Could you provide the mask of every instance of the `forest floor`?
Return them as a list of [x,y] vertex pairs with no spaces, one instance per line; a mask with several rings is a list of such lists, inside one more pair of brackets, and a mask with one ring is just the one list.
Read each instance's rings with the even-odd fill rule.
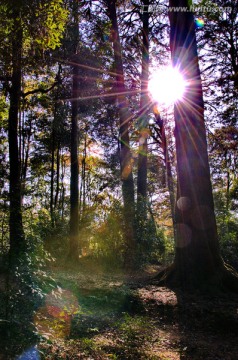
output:
[[152,266],[140,272],[127,274],[118,271],[110,272],[104,270],[98,266],[85,263],[76,270],[71,268],[52,267],[49,271],[59,286],[45,299],[45,306],[38,310],[34,321],[38,331],[42,336],[38,349],[42,359],[108,359],[133,360],[146,359],[177,360],[181,359],[188,360],[238,360],[238,296],[230,294],[220,294],[215,297],[207,295],[187,294],[164,287],[159,287],[155,285],[148,285],[155,274],[159,270],[159,266]]

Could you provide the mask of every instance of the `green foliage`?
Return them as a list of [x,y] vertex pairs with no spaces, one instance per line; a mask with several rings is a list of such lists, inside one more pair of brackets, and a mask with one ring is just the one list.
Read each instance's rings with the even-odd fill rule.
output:
[[231,265],[238,270],[238,219],[233,216],[229,215],[222,219],[222,221],[218,219],[218,232],[219,236],[222,255],[225,261],[226,262]]
[[214,193],[215,206],[218,231],[219,240],[220,242],[221,252],[223,257],[226,262],[234,267],[238,270],[238,219],[234,212],[227,208],[227,202],[226,193],[223,191],[219,191]]
[[84,339],[81,339],[81,343],[80,344],[82,348],[82,349],[86,355],[89,355],[91,351],[96,349],[96,347],[95,343],[93,339],[86,338],[82,338]]
[[[140,203],[137,209],[137,214],[136,225],[138,246],[137,251],[138,263],[143,266],[146,263],[155,262],[159,261],[163,257],[165,249],[165,236],[162,228],[158,227],[152,214],[149,210],[150,209],[148,205],[148,218],[146,219],[143,218],[140,213],[141,207],[139,207],[144,205]],[[142,214],[144,213],[142,208]]]
[[32,320],[35,310],[41,305],[46,294],[50,290],[55,286],[54,280],[48,276],[44,269],[47,262],[52,261],[52,257],[44,250],[42,241],[38,238],[34,237],[34,239],[28,237],[28,249],[17,258],[12,258],[8,266],[8,273],[6,276],[6,295],[5,300],[0,298],[1,308],[5,310],[7,331],[4,337],[5,353],[12,358],[18,354],[18,355],[38,341],[35,332],[34,324]]
[[234,203],[232,207],[234,211],[237,206],[238,196],[238,179],[234,179],[232,186],[230,190],[230,197],[233,201]]
[[[42,59],[43,52],[48,49],[54,49],[60,45],[63,34],[68,16],[68,12],[64,5],[63,0],[53,0],[47,1],[43,0],[39,1],[18,1],[17,3],[6,0],[0,6],[1,13],[0,18],[0,24],[2,25],[0,28],[0,37],[2,49],[1,54],[4,55],[0,60],[4,63],[5,62],[4,66],[2,67],[6,72],[11,71],[11,41],[18,34],[15,34],[15,21],[22,30],[23,39],[22,43],[23,47],[23,65],[30,64],[36,60]],[[20,12],[21,17],[17,17]]]
[[44,2],[40,3],[39,8],[35,13],[36,17],[36,21],[40,20],[41,26],[44,25],[44,33],[41,32],[41,36],[35,39],[36,44],[37,44],[44,48],[49,48],[54,49],[60,45],[62,36],[64,31],[65,24],[68,16],[68,11],[65,9],[63,0],[52,0],[49,2]]
[[0,132],[5,131],[7,130],[7,126],[8,110],[8,106],[6,100],[4,96],[1,96],[0,99]]
[[125,346],[131,348],[139,346],[142,343],[150,338],[152,327],[151,323],[149,322],[148,321],[147,317],[143,316],[132,316],[126,313],[122,321],[117,323],[118,328],[121,333],[121,336],[125,342]]
[[89,246],[92,256],[95,256],[96,258],[104,261],[106,265],[115,267],[115,265],[120,266],[123,262],[124,247],[123,228],[123,211],[122,206],[119,201],[114,201],[107,214],[104,221],[100,221],[96,224],[92,224],[93,228],[93,235],[89,242]]
[[68,223],[67,219],[63,219],[55,214],[54,222],[54,226],[52,226],[52,221],[49,210],[45,209],[46,208],[41,208],[38,213],[35,217],[31,222],[31,236],[34,237],[39,238],[45,251],[49,252],[54,257],[58,259],[58,260],[62,260],[67,254],[68,250]]

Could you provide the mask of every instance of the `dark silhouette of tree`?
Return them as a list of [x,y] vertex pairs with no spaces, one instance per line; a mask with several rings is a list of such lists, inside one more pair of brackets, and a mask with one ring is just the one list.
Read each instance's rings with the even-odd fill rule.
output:
[[77,62],[77,57],[79,42],[79,9],[78,4],[77,2],[73,5],[72,14],[72,19],[74,26],[74,41],[74,56],[72,60],[73,63],[72,68],[72,100],[71,105],[72,109],[71,120],[71,143],[70,147],[71,157],[71,166],[70,189],[70,242],[69,257],[74,260],[78,260],[79,252],[79,184],[79,171],[78,148],[78,124],[79,102],[78,100],[79,96],[79,68]]
[[154,115],[156,120],[156,124],[153,127],[154,136],[152,132],[152,135],[154,139],[160,146],[163,154],[163,158],[166,172],[166,183],[169,193],[169,198],[171,211],[172,221],[174,229],[174,234],[175,232],[175,193],[174,184],[175,182],[172,170],[171,159],[171,157],[169,153],[168,144],[166,136],[164,124],[164,120],[162,119],[157,105],[156,104],[153,108]]
[[106,2],[108,9],[108,15],[110,19],[112,27],[112,34],[115,68],[116,78],[115,91],[116,91],[120,122],[120,163],[121,169],[122,191],[124,207],[125,231],[126,247],[127,247],[125,256],[127,265],[132,265],[135,253],[135,233],[134,229],[135,217],[134,190],[134,184],[132,170],[133,164],[133,160],[130,147],[129,131],[130,119],[131,117],[128,108],[127,99],[125,95],[126,91],[122,58],[122,52],[118,28],[116,8],[116,4],[115,0],[107,0]]
[[[211,285],[215,287],[229,286],[238,291],[237,274],[227,268],[224,264],[220,254],[213,200],[208,160],[206,136],[204,120],[204,107],[201,80],[197,52],[194,18],[192,12],[179,12],[172,9],[169,13],[171,30],[170,31],[170,43],[173,65],[179,68],[187,82],[187,87],[183,99],[175,104],[175,130],[177,165],[177,192],[176,215],[176,230],[175,257],[174,264],[163,273],[159,275],[160,278],[174,284],[190,288],[203,288]],[[170,0],[170,7],[182,6],[189,7],[188,0]]]
[[12,16],[13,26],[11,43],[12,65],[12,73],[10,93],[10,102],[8,124],[9,157],[10,165],[10,217],[9,221],[10,231],[10,255],[16,255],[23,251],[25,246],[25,240],[22,221],[21,202],[21,189],[20,166],[18,143],[18,117],[21,95],[22,64],[23,31],[20,16],[20,9],[19,4],[14,4],[12,12]]
[[[36,64],[43,59],[43,52],[47,44],[47,48],[55,48],[59,43],[59,39],[63,30],[63,24],[65,20],[64,10],[62,10],[60,1],[55,5],[53,17],[49,17],[48,6],[50,7],[51,3],[48,4],[40,14],[36,15],[39,9],[42,4],[25,1],[10,1],[6,0],[1,3],[1,17],[5,16],[6,26],[6,40],[2,46],[1,67],[2,76],[0,81],[3,81],[6,93],[9,94],[8,140],[9,142],[9,161],[10,165],[9,186],[10,212],[9,224],[10,230],[10,257],[17,255],[24,250],[26,245],[25,240],[22,221],[22,208],[21,204],[22,198],[21,169],[21,160],[18,140],[19,122],[19,118],[21,107],[21,100],[26,96],[38,92],[45,92],[41,89],[35,89],[28,92],[27,94],[22,92],[23,74],[23,70]],[[60,24],[61,28],[57,29],[51,24],[56,13],[60,18],[61,14]],[[57,17],[53,20],[57,23],[59,19]],[[44,37],[42,34],[42,26],[44,29]],[[35,53],[31,52],[34,46]],[[1,35],[5,34],[3,29]]]
[[137,204],[138,210],[139,222],[147,219],[147,164],[148,148],[147,139],[149,135],[148,122],[148,108],[150,103],[148,95],[149,67],[149,14],[148,9],[150,2],[149,0],[143,0],[142,27],[142,61],[141,84],[140,109],[139,118],[139,146],[138,163],[137,186]]

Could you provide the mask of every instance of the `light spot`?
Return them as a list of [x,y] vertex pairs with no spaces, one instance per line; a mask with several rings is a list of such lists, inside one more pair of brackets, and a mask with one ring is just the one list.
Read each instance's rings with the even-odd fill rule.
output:
[[109,35],[107,34],[103,34],[103,39],[105,42],[109,41]]
[[192,231],[190,227],[186,224],[182,223],[178,223],[176,227],[177,236],[176,237],[176,247],[181,248],[183,248],[187,246],[191,243],[192,235]]
[[191,202],[189,198],[184,196],[180,197],[177,201],[177,206],[179,210],[184,211],[188,211],[191,207]]
[[204,20],[202,18],[199,18],[195,19],[195,22],[196,28],[203,28],[204,26]]
[[129,176],[131,174],[134,161],[134,160],[132,157],[130,161],[127,161],[127,163],[124,167],[122,171],[122,176],[121,174],[122,180],[126,180]]
[[71,321],[71,316],[79,312],[80,308],[77,299],[69,290],[65,290],[58,287],[57,289],[46,295],[45,306],[38,309],[34,317],[34,324],[37,332],[47,339],[52,339],[63,338],[68,337],[70,333]]
[[57,316],[59,317],[54,317],[56,314],[53,315],[48,312],[49,308],[43,307],[38,309],[34,316],[34,324],[37,332],[42,336],[48,340],[58,339],[62,339],[68,337],[70,333],[70,331],[71,321],[69,317],[65,317]]
[[17,356],[17,360],[40,360],[40,355],[38,350],[36,346],[33,346],[18,357]]
[[145,138],[143,137],[142,136],[139,140],[139,145],[143,145],[145,142]]
[[[46,306],[49,310],[48,310],[50,314],[51,309],[60,309],[61,311],[62,316],[64,315],[62,314],[68,315],[72,315],[78,312],[79,308],[78,302],[76,297],[68,290],[67,290],[59,288],[57,290],[53,290],[50,294],[47,294],[45,302]],[[55,314],[56,318],[58,315],[56,310]]]

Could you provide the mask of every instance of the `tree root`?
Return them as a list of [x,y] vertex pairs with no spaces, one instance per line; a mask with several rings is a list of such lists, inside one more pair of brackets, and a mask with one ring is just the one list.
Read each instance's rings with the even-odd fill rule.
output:
[[228,265],[224,263],[220,266],[213,272],[209,273],[205,273],[203,277],[199,271],[189,271],[189,269],[182,271],[175,262],[164,269],[160,272],[152,279],[151,284],[159,286],[165,286],[172,289],[180,289],[184,291],[191,292],[196,292],[209,293],[211,294],[221,292],[233,292],[238,294],[238,274],[235,269]]

